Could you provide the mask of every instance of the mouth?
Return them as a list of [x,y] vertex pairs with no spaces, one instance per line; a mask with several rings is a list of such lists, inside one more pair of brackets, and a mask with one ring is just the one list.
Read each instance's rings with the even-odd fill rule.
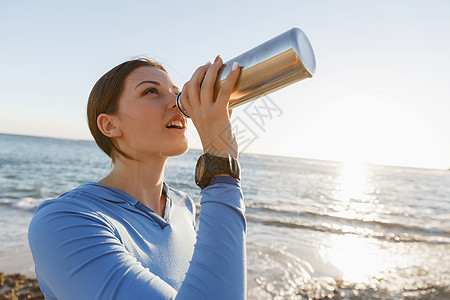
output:
[[165,127],[168,129],[171,129],[181,131],[185,131],[186,127],[186,123],[185,119],[180,116],[175,116],[167,123]]

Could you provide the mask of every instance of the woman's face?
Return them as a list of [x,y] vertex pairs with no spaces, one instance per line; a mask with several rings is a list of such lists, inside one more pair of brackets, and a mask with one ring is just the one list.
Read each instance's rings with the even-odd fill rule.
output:
[[[186,120],[178,111],[175,104],[175,99],[179,90],[173,83],[166,73],[156,68],[150,67],[141,67],[135,70],[125,79],[123,91],[119,99],[117,112],[115,113],[117,124],[120,129],[122,134],[116,139],[119,149],[139,160],[143,160],[147,157],[156,155],[162,157],[176,156],[185,153],[188,149],[188,142],[186,136]],[[176,120],[175,125],[180,125],[180,121],[183,128],[167,127]]]

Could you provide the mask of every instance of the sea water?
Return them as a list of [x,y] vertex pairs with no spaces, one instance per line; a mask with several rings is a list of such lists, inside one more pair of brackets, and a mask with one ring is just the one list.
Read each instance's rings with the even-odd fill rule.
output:
[[[348,164],[335,162],[249,154],[242,153],[239,158],[242,169],[242,186],[245,198],[248,227],[247,244],[248,280],[248,299],[319,299],[323,298],[344,299],[450,299],[450,171],[368,165]],[[111,163],[93,142],[0,134],[0,271],[24,273],[33,276],[34,268],[26,238],[28,224],[36,207],[46,199],[53,198],[87,181],[95,181],[106,175],[111,168]],[[194,167],[201,150],[190,150],[186,155],[169,159],[165,172],[165,180],[170,186],[187,192],[198,204],[200,193],[194,182]]]

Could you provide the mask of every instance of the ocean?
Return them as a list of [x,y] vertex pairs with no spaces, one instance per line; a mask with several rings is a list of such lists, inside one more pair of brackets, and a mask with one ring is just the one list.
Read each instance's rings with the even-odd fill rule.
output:
[[[248,299],[450,299],[450,172],[445,170],[420,169],[386,166],[349,164],[337,162],[250,154],[242,153],[240,157],[248,227],[247,244],[248,276]],[[95,181],[106,175],[111,168],[110,160],[96,147],[95,142],[0,134],[0,229],[0,272],[18,272],[34,277],[34,268],[27,242],[27,227],[34,211],[42,201],[55,197],[87,181]],[[165,180],[170,186],[185,191],[198,203],[200,199],[200,193],[194,182],[194,167],[201,150],[190,149],[185,155],[169,159],[165,172]]]

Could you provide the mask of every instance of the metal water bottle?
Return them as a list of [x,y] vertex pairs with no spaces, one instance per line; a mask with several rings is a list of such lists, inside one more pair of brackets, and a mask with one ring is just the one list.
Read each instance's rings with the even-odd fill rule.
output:
[[[215,85],[215,93],[217,93],[231,69],[233,62],[237,61],[241,69],[240,75],[229,100],[229,108],[233,108],[258,98],[301,80],[312,77],[315,72],[316,66],[315,57],[311,44],[303,31],[297,28],[293,28],[236,57],[224,63],[218,75]],[[183,114],[187,116],[179,101],[180,93],[177,97],[177,107]]]

